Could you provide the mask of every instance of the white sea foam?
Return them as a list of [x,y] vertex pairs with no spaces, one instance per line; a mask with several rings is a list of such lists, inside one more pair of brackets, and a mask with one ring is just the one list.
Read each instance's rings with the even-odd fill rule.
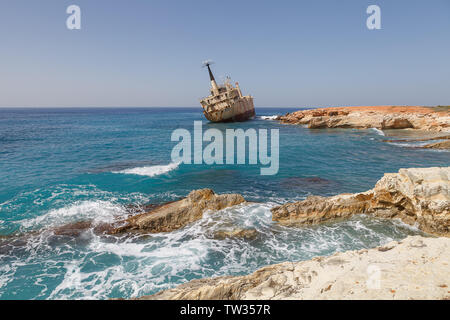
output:
[[419,228],[419,224],[416,222],[412,225],[408,224],[404,222],[400,219],[399,218],[395,218],[391,220],[393,224],[401,228],[410,230],[410,231],[419,233],[422,232]]
[[271,116],[260,116],[260,119],[265,120],[276,120],[278,116],[279,115],[273,115]]
[[[421,148],[422,151],[433,152],[450,152],[449,150],[443,149],[439,149],[423,148],[422,147],[426,146],[432,143],[432,142],[433,141],[419,141],[421,142],[415,141],[411,141],[409,142],[406,140],[402,142],[389,142],[387,143],[396,146],[410,148]],[[433,143],[436,143],[441,142],[446,140],[436,140]]]
[[[384,222],[364,217],[356,217],[347,221],[310,227],[299,228],[282,226],[272,222],[272,216],[270,209],[277,203],[254,203],[239,205],[216,212],[205,213],[203,218],[181,229],[168,233],[129,236],[121,238],[105,238],[94,234],[84,246],[72,246],[72,242],[66,242],[62,245],[51,244],[51,233],[45,233],[28,240],[29,254],[26,263],[13,252],[8,257],[13,260],[8,270],[0,270],[0,284],[3,290],[11,284],[7,281],[27,265],[39,265],[36,274],[30,275],[32,285],[41,288],[36,297],[54,299],[107,299],[113,297],[136,297],[152,293],[175,286],[195,278],[200,278],[251,273],[262,266],[287,261],[296,261],[308,259],[320,255],[328,255],[338,251],[353,250],[359,248],[374,247],[401,236],[402,230],[394,231],[392,226],[385,229]],[[115,215],[123,213],[123,209],[112,202],[86,201],[59,209],[50,211],[40,223],[49,222],[54,219],[67,221],[77,216],[90,217],[97,216],[101,219],[109,219]],[[236,228],[253,228],[259,233],[255,240],[232,239],[218,240],[214,238],[214,232]],[[57,282],[56,287],[48,288],[43,285],[50,278]]]
[[[0,276],[0,289],[6,285],[14,279],[11,277]],[[7,264],[0,266],[0,275],[9,274],[11,271],[11,266]]]
[[396,146],[414,148],[423,147],[431,143],[427,141],[425,142],[418,142],[414,141],[408,142],[405,140],[405,142],[389,142],[388,144],[394,145]]
[[173,170],[177,169],[180,164],[181,163],[171,163],[167,165],[161,165],[149,166],[132,168],[119,171],[115,171],[112,173],[131,174],[138,175],[147,176],[151,177],[167,173]]
[[57,209],[51,210],[45,214],[34,218],[19,221],[20,225],[26,229],[30,228],[56,226],[75,221],[86,220],[91,220],[101,222],[112,222],[118,217],[126,215],[126,211],[123,206],[108,201],[98,200],[96,201],[82,201]]
[[385,133],[381,130],[377,128],[371,128],[371,130],[375,132],[379,135],[381,136],[385,136]]

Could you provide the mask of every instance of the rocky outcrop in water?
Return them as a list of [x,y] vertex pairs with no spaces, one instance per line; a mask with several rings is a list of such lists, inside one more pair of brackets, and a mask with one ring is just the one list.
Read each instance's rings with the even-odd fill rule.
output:
[[423,148],[430,149],[450,149],[450,140],[445,140],[447,141],[444,141],[428,144],[423,147]]
[[[174,231],[202,218],[203,214],[208,210],[216,211],[246,202],[242,196],[237,194],[226,194],[218,195],[209,189],[193,190],[187,197],[181,200],[167,203],[160,205],[155,204],[137,205],[128,205],[126,208],[130,215],[128,219],[120,221],[99,223],[92,220],[85,220],[77,221],[54,227],[22,233],[17,233],[7,236],[0,236],[0,254],[5,254],[16,248],[26,246],[27,242],[34,236],[46,234],[53,243],[72,241],[73,240],[83,242],[88,237],[90,232],[98,236],[102,236],[121,235],[134,232],[147,233],[153,233]],[[219,231],[212,237],[221,240],[229,238],[248,240],[254,239],[257,235],[257,231],[253,229],[233,229]]]
[[338,253],[328,257],[320,257],[297,263],[289,262],[268,266],[258,270],[252,274],[244,276],[195,280],[141,299],[205,300],[270,299],[428,299],[450,299],[450,238],[428,238],[413,236],[399,242],[395,241],[378,248]]
[[[450,149],[450,135],[443,135],[445,136],[439,135],[441,136],[432,137],[417,139],[399,139],[393,140],[391,139],[387,140],[383,140],[383,142],[403,143],[420,142],[426,142],[426,144],[421,146],[416,146],[412,145],[409,147],[413,148],[428,149]],[[434,141],[439,140],[441,141],[436,142]]]
[[258,236],[258,233],[256,229],[248,229],[236,228],[232,230],[221,230],[217,231],[214,233],[213,238],[218,240],[231,239],[253,240],[254,239]]
[[324,197],[312,196],[303,201],[283,205],[272,209],[273,220],[286,225],[309,225],[329,221],[335,219],[346,218],[355,214],[367,214],[383,218],[398,218],[409,225],[417,225],[421,230],[438,235],[450,236],[450,167],[436,168],[422,168],[402,169],[397,173],[386,173],[383,178],[377,182],[375,188],[366,192],[354,194],[343,194],[331,197]]
[[407,128],[441,132],[450,132],[450,115],[448,111],[435,112],[432,108],[419,107],[378,106],[380,107],[345,107],[325,108],[293,112],[277,118],[283,123],[305,125],[309,128],[356,128],[360,129],[375,128],[382,130],[387,129],[407,129]]
[[166,232],[174,231],[202,218],[204,212],[208,210],[219,210],[239,204],[244,203],[245,199],[240,195],[236,194],[225,194],[219,195],[215,194],[213,190],[209,189],[193,190],[187,197],[181,200],[165,204],[147,212],[133,216],[122,222],[122,226],[113,229],[110,233],[115,234],[133,231],[139,231],[151,233]]

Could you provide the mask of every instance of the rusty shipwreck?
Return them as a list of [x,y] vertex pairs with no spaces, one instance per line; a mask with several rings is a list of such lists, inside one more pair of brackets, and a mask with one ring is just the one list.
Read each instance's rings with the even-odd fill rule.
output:
[[228,77],[223,85],[218,86],[210,67],[211,62],[208,61],[203,64],[208,70],[211,82],[211,95],[200,100],[205,117],[212,122],[224,122],[245,121],[254,117],[255,113],[254,105],[252,96],[243,96],[238,83],[235,83],[235,87],[230,83],[230,79]]

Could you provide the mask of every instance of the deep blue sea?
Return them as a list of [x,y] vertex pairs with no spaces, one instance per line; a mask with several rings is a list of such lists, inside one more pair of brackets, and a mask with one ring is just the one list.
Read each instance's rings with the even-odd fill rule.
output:
[[[419,149],[383,142],[384,137],[375,130],[332,129],[312,130],[300,126],[284,125],[262,118],[295,110],[259,108],[255,119],[244,123],[214,124],[204,120],[200,108],[80,108],[76,109],[0,109],[0,299],[92,299],[127,298],[150,294],[195,279],[214,276],[247,274],[265,265],[288,261],[302,260],[339,251],[372,247],[420,232],[397,221],[386,221],[362,216],[345,221],[304,228],[282,227],[271,221],[270,208],[278,204],[303,199],[309,195],[330,195],[368,190],[387,172],[395,172],[404,167],[449,166],[450,153]],[[193,120],[202,120],[204,129],[216,128],[224,132],[228,128],[280,129],[280,170],[276,176],[260,176],[260,165],[178,165],[171,162],[171,151],[177,142],[171,142],[171,132],[178,127],[193,130]],[[211,188],[218,193],[239,193],[254,203],[226,209],[218,213],[206,214],[203,219],[175,232],[161,234],[114,237],[100,237],[88,229],[76,236],[55,234],[55,228],[69,223],[89,220],[96,224],[113,221],[130,215],[130,205],[156,204],[185,197],[192,189]],[[258,239],[247,241],[234,239],[216,240],[211,237],[212,232],[236,227],[258,229]]]

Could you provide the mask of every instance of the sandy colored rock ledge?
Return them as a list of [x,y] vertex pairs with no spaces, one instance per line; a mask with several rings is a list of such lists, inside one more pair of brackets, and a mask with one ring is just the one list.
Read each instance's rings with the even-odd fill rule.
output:
[[450,140],[448,140],[446,141],[438,142],[426,145],[422,148],[433,149],[450,149]]
[[255,239],[258,235],[257,229],[252,229],[254,228],[249,229],[236,228],[232,230],[220,230],[215,232],[213,236],[213,238],[218,240],[231,239],[236,239],[251,240]]
[[110,233],[115,234],[133,231],[139,231],[151,233],[166,232],[174,231],[202,218],[204,212],[208,210],[219,210],[239,204],[244,203],[245,199],[240,195],[236,194],[225,194],[219,195],[215,194],[213,190],[209,189],[193,190],[187,197],[181,200],[165,204],[147,212],[133,216],[122,222],[122,226],[113,229]]
[[[423,146],[411,146],[411,148],[430,149],[450,149],[450,135],[443,135],[445,136],[440,135],[440,136],[426,138],[416,139],[409,139],[383,140],[383,142],[405,143],[416,142],[427,142],[429,143]],[[436,140],[442,140],[438,142],[432,142]]]
[[436,112],[432,108],[412,106],[369,106],[365,107],[342,107],[324,108],[294,112],[277,118],[283,123],[290,124],[306,125],[310,128],[357,128],[361,129],[372,128],[376,128],[381,130],[388,129],[407,129],[407,128],[441,132],[450,132],[450,114],[447,110]]
[[[103,223],[97,224],[91,220],[77,221],[48,229],[37,230],[24,233],[18,233],[6,236],[0,236],[0,255],[5,254],[10,254],[14,248],[26,246],[29,239],[42,233],[50,231],[56,238],[52,241],[67,241],[67,237],[83,241],[83,237],[84,233],[90,230],[95,234],[99,236],[122,235],[126,233],[140,232],[145,233],[154,233],[174,231],[202,218],[203,214],[208,210],[216,211],[246,202],[244,198],[238,194],[226,194],[218,195],[209,189],[193,190],[187,197],[181,200],[167,203],[160,205],[152,204],[142,205],[128,205],[127,208],[132,215],[127,219],[110,223]],[[231,238],[247,240],[251,240],[257,237],[257,231],[253,229],[234,229],[230,231],[226,230],[219,231],[215,236],[221,240]],[[145,209],[145,213],[135,214],[136,211],[142,212]]]
[[420,168],[400,169],[398,173],[389,173],[377,182],[375,188],[366,192],[353,194],[343,194],[331,197],[324,197],[312,196],[303,201],[283,205],[272,209],[273,219],[285,225],[310,225],[341,218],[347,218],[355,214],[367,214],[383,218],[398,218],[408,224],[418,226],[421,230],[438,235],[450,236],[450,167],[435,167],[433,168]]
[[249,275],[234,277],[221,277],[210,279],[195,280],[172,289],[139,299],[209,300],[213,299],[228,300],[248,299],[252,300],[261,299],[450,299],[450,238],[428,238],[413,236],[398,242],[394,241],[382,247],[334,254],[328,257],[320,257],[307,261],[293,263],[289,262],[264,267]]

